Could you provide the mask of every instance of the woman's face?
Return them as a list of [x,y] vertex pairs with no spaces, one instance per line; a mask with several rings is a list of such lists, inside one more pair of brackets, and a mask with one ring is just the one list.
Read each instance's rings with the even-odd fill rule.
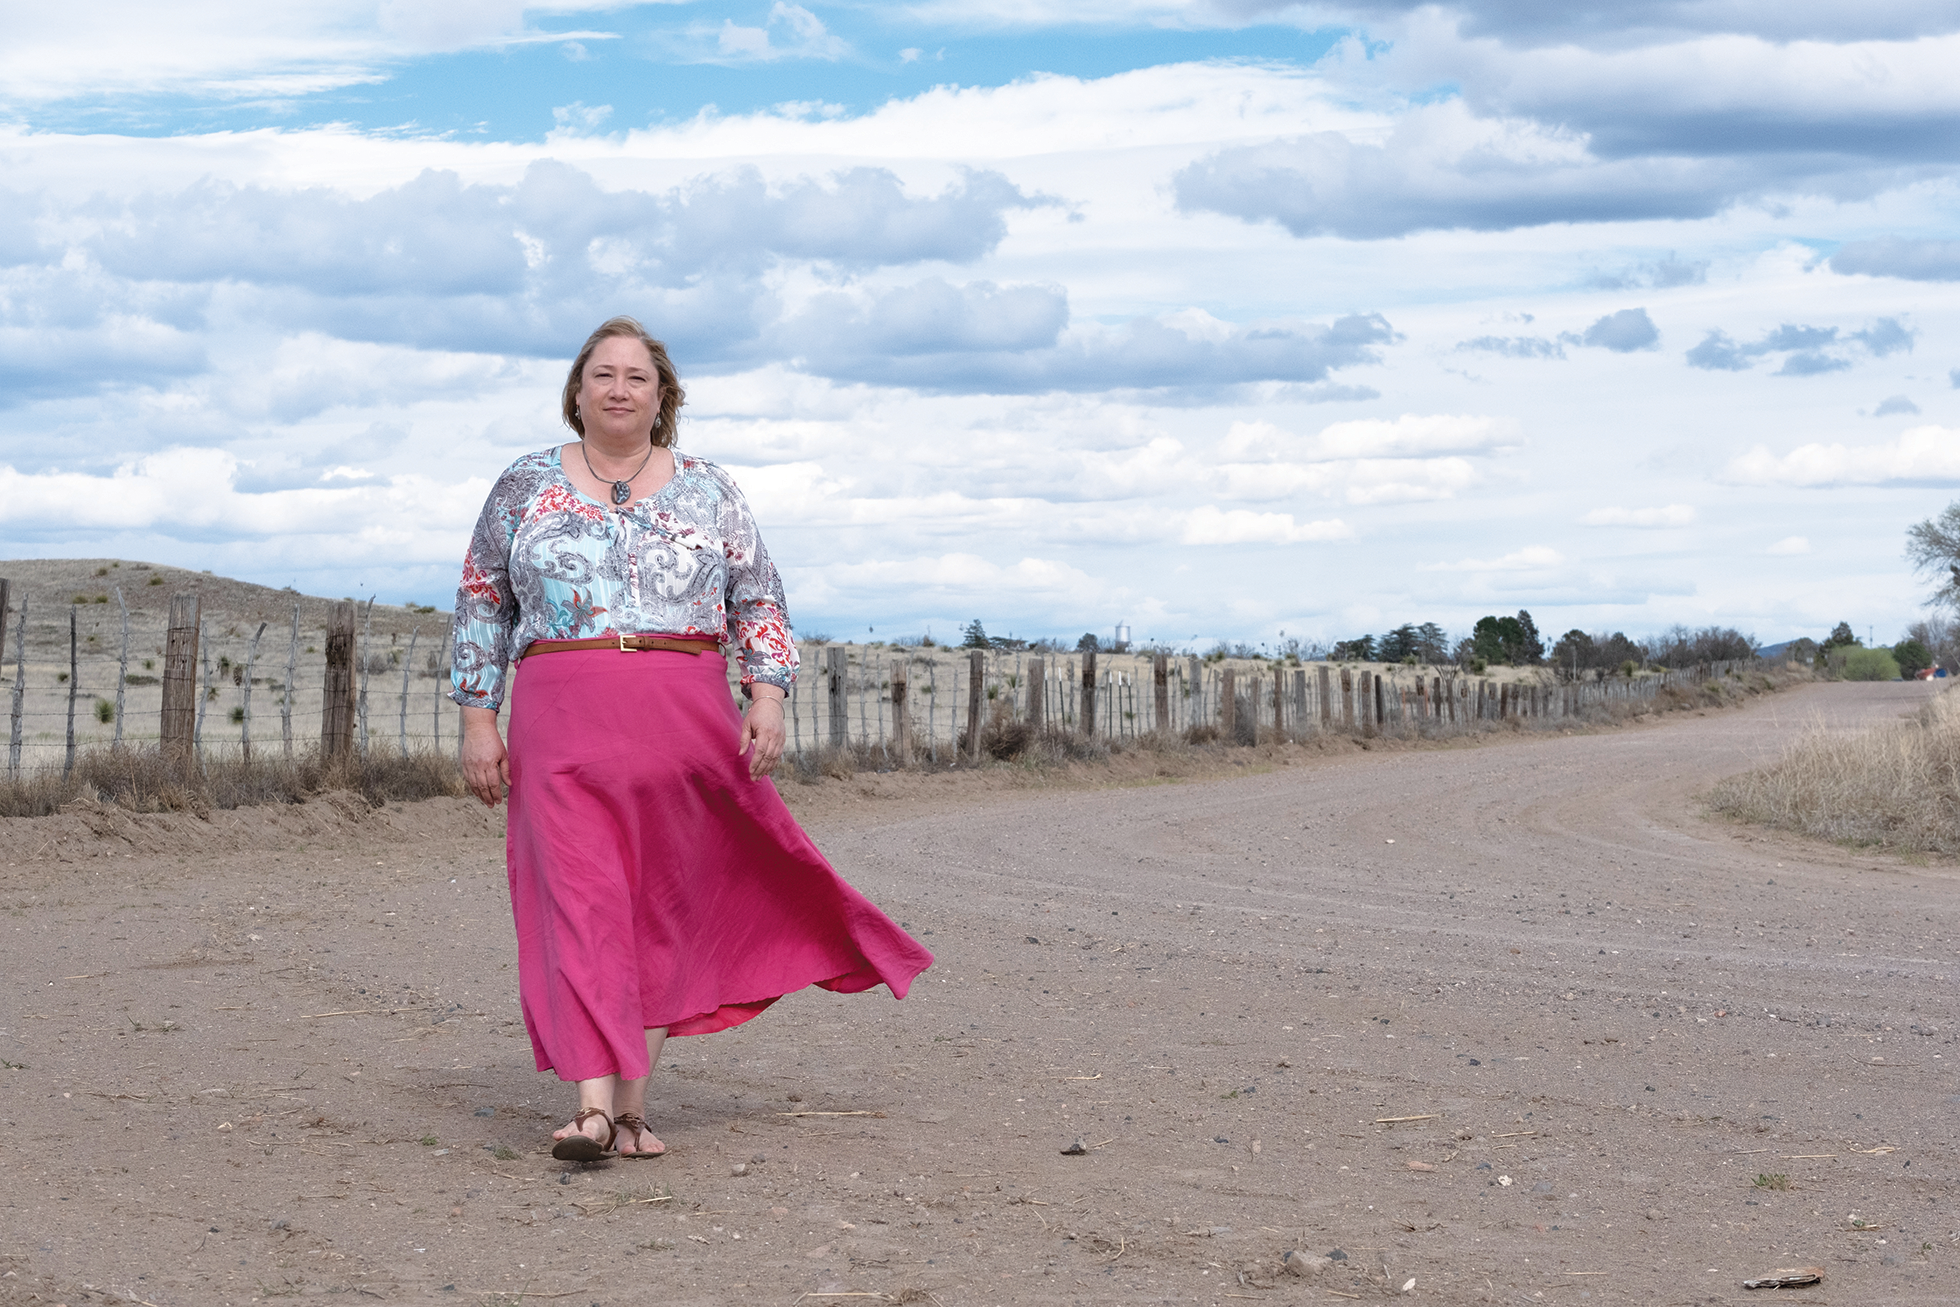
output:
[[634,337],[614,336],[602,340],[589,357],[583,369],[577,404],[587,434],[614,444],[647,443],[658,414],[661,396],[657,371],[645,346]]

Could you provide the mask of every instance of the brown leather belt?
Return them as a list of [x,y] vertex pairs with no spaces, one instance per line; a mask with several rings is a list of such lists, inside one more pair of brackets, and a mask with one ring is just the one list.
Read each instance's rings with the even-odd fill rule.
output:
[[612,637],[534,640],[526,648],[518,661],[537,654],[579,650],[615,650],[619,652],[672,651],[696,655],[719,650],[719,641],[709,637],[694,636],[630,635],[621,634]]

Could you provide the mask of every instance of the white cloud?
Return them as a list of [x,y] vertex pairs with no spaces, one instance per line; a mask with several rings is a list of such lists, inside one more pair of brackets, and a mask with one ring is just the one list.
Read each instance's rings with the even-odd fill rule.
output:
[[1291,544],[1352,538],[1353,530],[1338,518],[1297,523],[1291,513],[1264,513],[1241,509],[1222,510],[1212,505],[1204,505],[1192,511],[1185,519],[1181,542],[1196,545],[1243,544]]
[[[269,5],[245,0],[195,0],[160,5],[142,0],[104,0],[91,8],[85,23],[57,5],[9,5],[0,57],[0,104],[33,105],[83,96],[103,103],[137,95],[183,93],[224,98],[298,96],[382,80],[403,58],[544,42],[603,41],[617,38],[607,31],[547,32],[525,26],[523,0],[320,0]],[[560,14],[613,9],[613,0],[559,0],[549,8]]]
[[1466,572],[1529,572],[1542,571],[1563,567],[1566,561],[1560,552],[1548,546],[1530,546],[1498,558],[1489,560],[1470,558],[1428,565],[1428,570]]
[[1806,536],[1789,536],[1771,545],[1763,552],[1773,556],[1789,556],[1804,555],[1811,552],[1811,545]]
[[1822,488],[1855,485],[1924,485],[1947,486],[1960,484],[1960,430],[1929,425],[1910,429],[1893,441],[1874,445],[1808,443],[1780,456],[1759,445],[1729,462],[1723,478],[1733,484]]
[[1581,520],[1585,526],[1598,526],[1649,528],[1674,528],[1690,525],[1695,519],[1695,509],[1682,503],[1663,506],[1632,509],[1621,507],[1604,507],[1588,512]]
[[702,60],[735,63],[765,63],[791,59],[816,59],[831,62],[851,55],[851,44],[829,32],[818,16],[802,6],[776,0],[763,27],[740,26],[725,18],[720,28],[714,29],[715,53],[694,56]]

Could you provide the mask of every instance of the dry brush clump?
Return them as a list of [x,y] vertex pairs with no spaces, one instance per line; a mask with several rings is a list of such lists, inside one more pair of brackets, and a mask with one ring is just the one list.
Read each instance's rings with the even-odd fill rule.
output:
[[1797,740],[1777,762],[1721,782],[1709,795],[1712,809],[1732,818],[1848,844],[1951,855],[1960,853],[1960,697],[1949,690],[1911,719],[1854,732],[1833,731],[1818,723]]
[[297,804],[335,790],[358,792],[373,805],[465,793],[454,757],[429,751],[376,751],[327,760],[314,748],[289,757],[261,752],[248,758],[238,750],[209,751],[201,762],[187,764],[154,746],[89,749],[78,754],[74,768],[66,774],[58,768],[37,769],[0,782],[0,817],[43,816],[83,799],[139,812],[203,812],[264,804]]

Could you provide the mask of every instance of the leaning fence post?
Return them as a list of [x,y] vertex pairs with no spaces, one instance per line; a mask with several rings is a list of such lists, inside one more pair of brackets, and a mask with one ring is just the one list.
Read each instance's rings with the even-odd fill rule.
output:
[[832,747],[847,747],[848,720],[846,699],[847,653],[840,645],[830,645],[826,651],[827,666],[829,723],[829,742]]
[[413,667],[413,658],[419,636],[419,622],[412,628],[410,644],[404,658],[403,680],[400,698],[398,737],[399,749],[402,757],[408,756],[406,740],[406,724],[410,684]]
[[1151,656],[1151,719],[1152,729],[1160,732],[1170,730],[1170,668],[1168,655],[1156,653]]
[[976,649],[969,654],[968,713],[969,742],[968,751],[970,758],[976,763],[981,759],[984,716],[984,699],[986,668],[986,653]]
[[1237,717],[1236,670],[1227,666],[1222,671],[1220,679],[1219,716],[1219,729],[1225,743],[1233,743],[1235,734]]
[[75,712],[78,693],[78,656],[77,607],[71,604],[70,617],[70,660],[69,687],[67,701],[65,761],[63,775],[65,779],[73,770],[76,755]]
[[322,759],[331,760],[345,757],[352,752],[355,711],[355,686],[353,672],[355,652],[355,605],[350,599],[334,603],[329,613],[324,650],[324,678],[321,735]]
[[[120,587],[114,589],[121,612],[121,639],[116,694],[114,730],[112,744],[113,749],[120,750],[123,741],[124,725],[125,693],[130,635],[128,608]],[[0,603],[0,611],[4,611],[4,605]]]
[[213,667],[207,640],[200,615],[199,624],[199,648],[202,667],[202,688],[197,697],[196,713],[193,729],[193,747],[199,760],[203,760],[202,747],[202,727],[207,716],[209,704],[218,696],[213,683]]
[[[440,732],[440,723],[445,696],[443,692],[444,670],[448,662],[451,631],[445,629],[442,643],[436,655],[433,676],[435,692],[432,708],[432,748],[434,753],[439,755],[441,751]],[[794,725],[794,705],[792,701],[787,705]],[[797,751],[801,755],[800,742]]]
[[369,745],[368,710],[369,660],[371,652],[371,622],[372,610],[377,596],[371,596],[364,607],[361,636],[356,652],[358,671],[357,723],[358,737],[358,748],[362,758],[367,756]]
[[1081,701],[1078,716],[1078,728],[1085,738],[1094,739],[1096,728],[1097,688],[1097,654],[1096,650],[1084,650],[1082,655],[1081,674]]
[[243,758],[249,762],[251,755],[251,701],[256,655],[260,640],[269,624],[262,620],[250,643],[244,674],[241,725],[241,745]]
[[[10,715],[9,748],[9,776],[18,776],[23,739],[25,673],[24,658],[25,642],[26,602],[23,595],[16,632],[15,651],[15,672]],[[0,607],[0,631],[4,630],[5,610]]]
[[898,766],[909,766],[912,760],[912,734],[910,721],[908,671],[907,659],[902,656],[892,660],[890,676],[890,691],[892,703],[892,751],[894,760]]
[[297,664],[299,633],[300,606],[296,601],[294,605],[285,685],[281,701],[282,735],[284,756],[291,758],[293,749],[292,730],[292,712]]
[[1046,716],[1046,660],[1037,656],[1028,660],[1026,666],[1027,707],[1025,713],[1025,719],[1032,732],[1037,735],[1044,729]]
[[193,747],[197,702],[196,672],[201,626],[201,594],[193,592],[173,595],[170,605],[164,659],[162,703],[160,721],[160,746],[165,755],[178,761],[188,758]]

